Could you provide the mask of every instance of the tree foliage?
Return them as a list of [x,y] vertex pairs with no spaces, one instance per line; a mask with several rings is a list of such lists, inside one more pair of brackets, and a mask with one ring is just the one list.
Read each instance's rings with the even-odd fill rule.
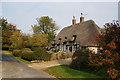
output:
[[32,42],[33,44],[31,45],[39,47],[41,46],[42,47],[46,47],[48,42],[47,35],[45,34],[34,34],[32,37]]
[[40,33],[39,27],[36,25],[32,25],[32,29],[34,34],[36,34]]
[[10,48],[13,49],[20,49],[25,48],[38,47],[46,47],[48,39],[47,39],[46,35],[42,34],[35,34],[31,36],[26,34],[22,34],[18,32],[17,32],[13,33],[13,34],[11,38],[12,43]]
[[33,31],[35,34],[38,33],[43,34],[47,34],[48,36],[48,42],[50,42],[55,38],[56,32],[55,32],[58,28],[59,27],[55,24],[55,20],[54,22],[53,19],[48,16],[43,16],[41,17],[36,19],[38,23],[37,25],[33,25],[32,27]]
[[90,58],[91,61],[98,64],[98,65],[107,67],[108,68],[107,72],[111,78],[118,78],[119,75],[120,77],[120,26],[118,22],[116,21],[117,22],[110,23],[106,23],[104,27],[105,27],[105,29],[104,33],[101,34],[96,37],[96,43],[100,46],[102,47],[103,53],[101,54],[96,54],[98,55],[93,54]]
[[5,20],[4,17],[2,18],[0,18],[0,26],[2,29],[2,31],[5,31],[8,23],[6,18]]
[[32,40],[32,36],[28,34],[22,34],[22,38],[21,36],[22,40],[22,47],[25,48],[31,48],[33,44]]
[[[6,45],[2,45],[2,46],[7,48],[8,46],[9,45],[5,44],[7,42],[5,40],[7,39],[5,38],[4,34],[7,29],[7,23],[8,25],[7,19],[1,18],[0,19],[0,40],[1,42],[4,41],[2,44],[4,44]],[[3,33],[3,34],[2,35],[2,33]]]
[[19,32],[14,32],[10,39],[12,42],[11,46],[10,47],[11,50],[15,49],[19,49],[22,48],[22,34]]
[[12,44],[11,37],[12,36],[14,32],[19,31],[16,27],[15,25],[8,23],[7,19],[1,18],[0,19],[0,24],[1,28],[0,26],[1,30],[2,34],[1,33],[2,37],[1,35],[2,41],[2,48],[5,49],[9,49],[10,45]]

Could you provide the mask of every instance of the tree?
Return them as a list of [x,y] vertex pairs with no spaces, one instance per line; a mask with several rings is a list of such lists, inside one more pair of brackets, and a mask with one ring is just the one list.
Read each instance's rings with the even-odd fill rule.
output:
[[2,49],[9,49],[9,47],[11,43],[10,39],[11,33],[9,33],[9,27],[12,25],[8,24],[7,19],[4,19],[4,17],[2,18],[0,18],[0,23],[1,37],[2,45]]
[[34,34],[36,34],[40,33],[39,27],[37,25],[33,25],[32,27]]
[[0,29],[2,33],[1,35],[2,35],[1,37],[2,41],[2,49],[7,49],[8,50],[12,43],[11,39],[10,39],[13,34],[13,33],[17,31],[20,32],[20,30],[16,28],[16,26],[12,24],[8,23],[7,19],[1,18],[0,19]]
[[22,34],[21,39],[22,37],[22,48],[31,48],[33,44],[32,41],[32,36],[28,34]]
[[10,47],[11,50],[15,49],[19,49],[23,47],[22,42],[23,42],[22,39],[22,34],[20,32],[16,31],[17,32],[14,32],[10,39],[12,42],[11,46]]
[[[0,39],[1,43],[3,38],[4,40],[4,38],[1,37],[5,35],[3,35],[4,33],[7,29],[7,23],[8,25],[7,19],[4,19],[4,17],[2,18],[0,18],[0,37],[1,41]],[[2,35],[2,33],[3,33],[3,34]],[[4,43],[3,42],[3,44],[4,44]]]
[[0,28],[2,28],[2,31],[6,31],[7,23],[8,25],[7,19],[4,19],[4,17],[2,18],[0,18]]
[[46,46],[48,42],[47,35],[45,34],[34,34],[32,37],[32,46],[39,47],[46,47]]
[[104,27],[105,27],[105,31],[101,34],[96,37],[96,43],[100,46],[102,47],[103,53],[98,55],[98,54],[91,57],[92,60],[90,61],[93,61],[100,65],[101,66],[106,66],[108,68],[107,72],[111,78],[118,78],[119,75],[120,77],[120,65],[119,67],[120,63],[120,26],[118,22],[116,21],[117,22],[110,23],[106,23]]
[[48,36],[48,42],[51,42],[55,37],[56,33],[55,32],[58,28],[59,27],[55,24],[55,20],[54,22],[53,19],[48,16],[41,16],[43,17],[39,18],[36,19],[38,23],[38,25],[33,25],[32,27],[33,31],[35,34],[38,33],[43,34],[47,34]]

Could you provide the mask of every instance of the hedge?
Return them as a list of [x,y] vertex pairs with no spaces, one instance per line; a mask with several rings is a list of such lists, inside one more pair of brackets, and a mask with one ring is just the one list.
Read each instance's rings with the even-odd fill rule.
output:
[[37,60],[49,61],[51,58],[51,53],[48,53],[46,49],[43,47],[35,47],[31,49],[34,51],[34,59]]
[[22,55],[21,50],[17,49],[13,50],[13,55],[16,57],[21,57]]
[[22,51],[22,55],[21,58],[26,60],[30,61],[34,60],[34,53],[31,49],[27,48],[25,48],[20,51]]

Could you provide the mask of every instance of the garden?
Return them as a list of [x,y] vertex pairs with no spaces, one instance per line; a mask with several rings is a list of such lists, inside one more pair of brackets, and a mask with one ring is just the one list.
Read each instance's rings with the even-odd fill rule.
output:
[[46,61],[59,59],[63,59],[68,58],[72,56],[71,53],[67,53],[67,54],[63,52],[62,53],[58,50],[48,51],[48,47],[49,48],[51,43],[55,37],[56,33],[56,31],[58,28],[58,27],[54,21],[53,20],[53,19],[48,16],[43,16],[39,18],[36,18],[36,19],[38,23],[39,24],[31,25],[31,26],[33,33],[32,35],[23,33],[18,29],[17,28],[16,26],[8,22],[7,19],[3,18],[0,18],[1,27],[0,27],[2,31],[1,32],[2,37],[0,37],[1,40],[3,44],[2,45],[2,50],[5,50],[10,52],[12,54],[7,54],[13,57],[15,57],[19,59],[29,61],[29,62],[34,61]]
[[[116,21],[117,22],[110,23],[106,23],[105,26],[104,30],[101,34],[96,36],[96,38],[95,43],[99,45],[101,48],[101,49],[100,53],[96,54],[90,51],[86,48],[87,49],[82,49],[75,51],[72,57],[72,61],[70,65],[64,66],[59,66],[51,67],[45,70],[47,72],[50,74],[55,76],[64,80],[64,78],[75,78],[73,77],[80,78],[85,78],[85,77],[89,80],[90,80],[92,74],[94,74],[94,78],[98,78],[95,80],[99,80],[98,77],[101,80],[105,79],[106,80],[119,80],[120,76],[120,26],[118,22]],[[83,76],[84,74],[86,74],[88,75]],[[85,73],[81,73],[83,72],[87,72]],[[89,74],[87,74],[87,73],[91,73]]]
[[2,48],[2,50],[6,50],[11,52],[11,54],[7,54],[14,57],[14,56],[18,59],[24,62],[25,61],[26,61],[30,62],[35,60],[40,61],[46,61],[59,59],[63,59],[67,58],[72,57],[72,60],[71,64],[66,66],[64,65],[59,66],[51,67],[45,70],[47,72],[52,75],[56,76],[58,78],[63,78],[61,79],[70,78],[102,78],[102,80],[105,79],[115,79],[115,80],[120,78],[120,26],[118,22],[117,21],[112,23],[106,23],[105,26],[100,35],[97,35],[96,38],[95,43],[101,47],[102,49],[100,53],[98,54],[93,53],[86,48],[87,49],[83,49],[77,50],[72,54],[73,53],[68,53],[56,51],[49,51],[47,50],[54,39],[56,35],[55,31],[57,30],[57,26],[53,20],[54,19],[47,17],[49,16],[44,16],[40,18],[37,18],[38,24],[32,25],[33,34],[32,35],[21,33],[20,30],[17,29],[15,25],[8,23],[6,19],[2,18],[0,20],[1,24],[0,24],[2,32],[2,37],[0,37],[1,41],[3,41]]

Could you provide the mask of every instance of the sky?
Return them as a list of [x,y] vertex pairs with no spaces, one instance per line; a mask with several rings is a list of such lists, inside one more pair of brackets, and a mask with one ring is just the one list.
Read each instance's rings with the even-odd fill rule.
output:
[[79,21],[81,15],[80,15],[81,13],[85,14],[85,21],[88,20],[94,20],[96,24],[100,27],[102,27],[105,23],[110,22],[112,22],[114,20],[118,20],[118,2],[2,2],[2,17],[3,17],[7,18],[9,22],[16,25],[19,30],[20,28],[23,33],[31,34],[33,33],[32,30],[31,25],[37,24],[36,18],[43,16],[48,16],[52,18],[54,18],[53,19],[59,27],[59,31],[58,29],[57,33],[62,29],[67,26],[71,25],[72,17],[75,16],[76,18],[77,23],[81,21]]
[[120,2],[119,0],[118,7],[118,15],[119,13],[118,18],[120,24]]

